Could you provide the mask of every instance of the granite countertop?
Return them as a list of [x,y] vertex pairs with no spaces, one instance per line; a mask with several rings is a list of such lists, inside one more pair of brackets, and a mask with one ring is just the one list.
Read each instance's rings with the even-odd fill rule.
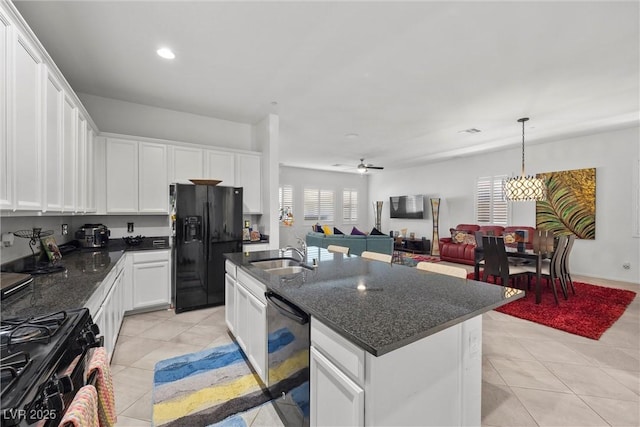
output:
[[[130,251],[168,249],[169,238],[164,236],[159,238],[145,238],[140,246],[126,246],[121,239],[114,239],[110,240],[107,248],[94,250],[88,249],[81,249],[70,253],[64,254],[61,263],[66,268],[59,272],[34,276],[32,284],[3,300],[0,315],[2,319],[36,316],[69,309],[84,307],[94,292],[98,289],[102,282],[125,253]],[[161,246],[153,245],[153,240],[164,240],[165,244]],[[14,271],[9,263],[3,266],[3,271]]]
[[318,266],[314,269],[291,275],[272,275],[250,264],[257,260],[282,257],[282,252],[278,250],[228,254],[224,255],[231,261],[265,284],[267,288],[286,298],[352,342],[375,356],[379,356],[433,334],[524,296],[524,291],[480,282],[421,271],[411,267],[368,260],[358,257],[329,252],[321,248],[309,247],[306,263],[311,265],[314,259],[318,260]]

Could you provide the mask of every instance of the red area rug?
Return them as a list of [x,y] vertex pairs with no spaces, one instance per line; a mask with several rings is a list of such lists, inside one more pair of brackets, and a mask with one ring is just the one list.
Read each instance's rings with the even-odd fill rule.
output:
[[424,261],[436,263],[441,261],[439,256],[435,256],[425,255],[409,253],[402,253],[402,259],[401,263],[405,265],[414,266],[418,263]]
[[[569,291],[569,299],[565,301],[558,286],[560,304],[556,305],[551,289],[544,280],[542,288],[542,300],[540,304],[535,304],[535,288],[533,282],[530,291],[526,291],[526,297],[497,308],[497,311],[557,329],[596,340],[600,338],[604,332],[616,322],[636,296],[635,292],[631,291],[588,284],[574,281],[576,296]],[[467,277],[473,279],[473,272]]]

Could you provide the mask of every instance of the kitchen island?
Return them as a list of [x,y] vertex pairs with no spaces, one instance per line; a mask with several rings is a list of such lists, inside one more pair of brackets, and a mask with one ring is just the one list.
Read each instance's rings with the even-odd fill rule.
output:
[[290,256],[279,251],[227,254],[227,259],[242,273],[298,306],[311,316],[311,424],[334,423],[372,425],[480,425],[482,327],[481,314],[524,296],[524,291],[422,271],[405,266],[366,260],[359,257],[331,253],[323,249],[310,247],[305,263],[311,266],[316,259],[317,267],[294,274],[280,275],[270,273],[252,265],[254,261]]

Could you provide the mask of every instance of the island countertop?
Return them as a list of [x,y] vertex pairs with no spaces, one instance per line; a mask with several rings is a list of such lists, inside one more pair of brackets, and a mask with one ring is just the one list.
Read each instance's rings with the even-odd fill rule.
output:
[[229,260],[265,284],[267,288],[286,298],[352,342],[375,356],[382,355],[515,300],[524,297],[524,291],[471,280],[422,271],[412,267],[369,260],[358,257],[329,252],[324,248],[309,247],[306,264],[312,265],[314,259],[318,261],[317,268],[290,275],[274,275],[251,265],[254,261],[284,257],[280,250],[225,254]]

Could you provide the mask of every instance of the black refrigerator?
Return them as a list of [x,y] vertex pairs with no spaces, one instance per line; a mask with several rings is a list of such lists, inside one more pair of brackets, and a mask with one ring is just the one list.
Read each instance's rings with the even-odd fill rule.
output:
[[176,313],[212,306],[225,304],[225,261],[223,253],[242,252],[242,188],[206,185],[173,184],[170,191],[172,198],[172,219],[175,232],[173,246],[173,294]]

